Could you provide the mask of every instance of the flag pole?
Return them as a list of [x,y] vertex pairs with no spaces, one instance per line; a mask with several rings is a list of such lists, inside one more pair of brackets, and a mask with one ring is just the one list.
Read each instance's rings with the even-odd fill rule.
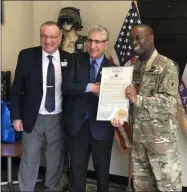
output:
[[133,0],[133,2],[134,2],[136,7],[139,13],[138,4],[138,2],[137,4],[138,0]]
[[132,172],[132,158],[131,160],[132,148],[129,152],[128,159],[128,191],[133,191],[131,190],[131,186]]
[[[130,151],[129,150],[128,164],[128,190],[129,192],[132,191],[131,183],[132,177],[132,147]],[[133,0],[132,3],[133,1],[137,9],[138,13],[139,13],[139,11],[137,1],[139,0]],[[131,142],[133,146],[133,139],[131,136],[130,140],[131,138]]]

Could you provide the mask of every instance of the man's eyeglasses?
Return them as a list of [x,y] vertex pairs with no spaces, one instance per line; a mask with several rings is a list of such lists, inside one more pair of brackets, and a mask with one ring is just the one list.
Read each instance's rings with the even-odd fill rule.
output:
[[61,35],[59,34],[56,36],[52,36],[40,35],[41,40],[42,39],[44,39],[47,40],[45,39],[55,40]]
[[99,40],[87,39],[87,42],[91,44],[91,43],[95,42],[95,44],[99,45],[100,44],[109,40]]

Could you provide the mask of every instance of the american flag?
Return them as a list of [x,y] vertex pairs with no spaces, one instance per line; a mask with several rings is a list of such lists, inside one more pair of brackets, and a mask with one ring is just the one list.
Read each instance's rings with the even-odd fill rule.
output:
[[[115,64],[121,66],[129,65],[134,59],[135,58],[133,54],[132,53],[132,49],[130,43],[130,30],[136,25],[141,23],[140,17],[135,2],[132,2],[129,10],[121,29],[110,58],[113,62]],[[129,130],[128,123],[124,123],[123,127],[115,127],[115,137],[117,141],[120,145],[123,150],[125,150],[131,148],[131,143],[129,138],[130,134]]]
[[135,26],[138,24],[141,24],[141,22],[139,14],[136,6],[134,2],[132,2],[131,5],[130,9],[127,15],[123,24],[116,42],[114,46],[114,50],[112,51],[111,58],[116,65],[124,66],[125,65],[133,58],[132,49],[130,43],[130,30]]
[[186,66],[184,70],[180,85],[179,86],[178,106],[178,116],[180,123],[180,124],[184,130],[187,135],[187,64],[186,62]]

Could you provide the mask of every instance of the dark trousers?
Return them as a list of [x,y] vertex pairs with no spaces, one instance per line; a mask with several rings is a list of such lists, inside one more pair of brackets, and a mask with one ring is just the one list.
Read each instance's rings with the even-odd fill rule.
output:
[[100,192],[108,192],[109,190],[109,171],[111,155],[112,146],[113,142],[113,138],[112,138],[105,140],[95,140],[92,136],[90,131],[89,122],[90,121],[86,120],[79,131],[74,137],[70,137],[70,175],[69,179],[71,192],[85,192],[86,188],[87,170],[90,157],[90,153],[92,154],[93,164],[96,173],[97,185],[97,191]]
[[69,166],[70,162],[69,155],[69,137],[67,133],[64,133],[64,140],[65,146],[63,147],[65,147],[64,162],[64,167],[63,171],[68,174],[69,172]]

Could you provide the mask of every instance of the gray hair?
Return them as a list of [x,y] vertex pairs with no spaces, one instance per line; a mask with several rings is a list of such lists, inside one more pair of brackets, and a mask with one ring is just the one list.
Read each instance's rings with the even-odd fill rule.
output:
[[109,39],[109,34],[108,30],[104,27],[99,25],[93,25],[89,27],[88,31],[88,35],[93,32],[98,32],[102,33],[102,34],[104,38],[104,40],[108,41]]

